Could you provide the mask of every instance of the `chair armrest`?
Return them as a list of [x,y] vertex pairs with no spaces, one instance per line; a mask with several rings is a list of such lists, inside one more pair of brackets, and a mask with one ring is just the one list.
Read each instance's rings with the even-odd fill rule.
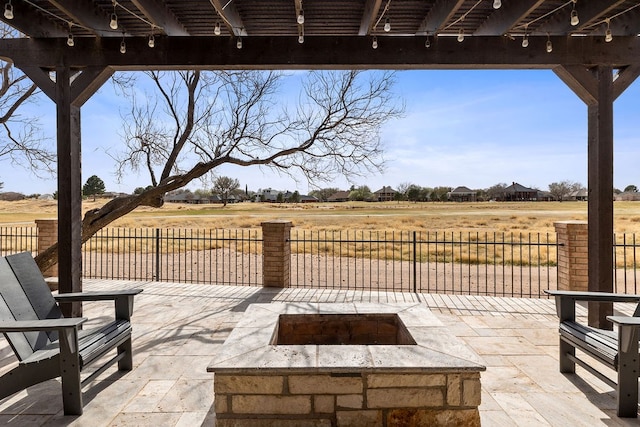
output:
[[550,290],[544,290],[544,292],[555,297],[566,298],[576,301],[589,301],[612,302],[640,302],[640,295],[599,292],[584,292],[572,291]]
[[61,303],[66,303],[76,301],[98,301],[113,300],[115,303],[115,319],[130,320],[133,310],[134,296],[142,292],[142,289],[131,289],[129,290],[99,292],[73,293],[65,293],[54,296],[56,300]]
[[80,318],[77,317],[73,318],[48,319],[38,320],[8,321],[0,321],[0,332],[6,333],[11,332],[45,331],[59,330],[69,328],[76,328],[80,325],[88,320],[87,318]]
[[118,298],[137,295],[143,291],[142,289],[129,289],[131,290],[109,291],[89,292],[67,293],[53,295],[57,302],[89,301],[95,301],[114,300]]
[[606,318],[615,324],[621,326],[640,326],[640,317],[624,316],[607,316]]

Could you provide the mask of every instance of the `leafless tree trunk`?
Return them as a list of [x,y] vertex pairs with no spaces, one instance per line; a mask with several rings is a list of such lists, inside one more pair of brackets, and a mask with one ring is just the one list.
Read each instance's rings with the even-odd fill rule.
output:
[[[144,102],[131,90],[132,108],[124,118],[125,149],[116,157],[118,174],[122,177],[131,170],[148,172],[152,186],[139,194],[113,199],[100,208],[85,213],[82,226],[82,238],[84,242],[100,229],[140,206],[161,207],[166,193],[180,188],[225,164],[271,168],[292,175],[299,171],[312,183],[326,182],[337,176],[353,176],[380,169],[383,165],[380,131],[384,124],[402,114],[404,107],[393,94],[394,72],[343,71],[337,72],[312,71],[306,75],[297,104],[293,108],[284,106],[279,91],[286,77],[283,73],[259,71],[228,71],[224,72],[182,71],[178,72],[145,72],[157,88],[157,95],[144,94]],[[47,268],[57,260],[57,246],[38,255],[37,261],[41,268]]]

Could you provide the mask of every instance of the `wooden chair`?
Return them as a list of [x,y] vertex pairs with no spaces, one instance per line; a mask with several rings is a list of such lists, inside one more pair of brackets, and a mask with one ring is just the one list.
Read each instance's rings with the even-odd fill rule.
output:
[[[617,396],[617,415],[621,417],[638,417],[638,382],[640,371],[639,339],[640,319],[640,295],[620,294],[597,292],[586,292],[547,290],[545,292],[555,297],[556,307],[559,318],[559,357],[560,373],[575,373],[575,364],[579,365],[615,389]],[[617,332],[596,328],[580,323],[576,319],[575,304],[580,301],[613,302],[624,302],[638,304],[632,316],[607,316],[607,319],[617,326]],[[617,381],[612,380],[585,359],[579,358],[576,354],[576,348],[617,372]]]
[[[0,377],[0,400],[21,390],[41,382],[58,377],[62,379],[63,406],[65,415],[82,415],[83,409],[81,386],[96,377],[111,365],[117,362],[119,371],[132,370],[131,318],[134,296],[143,290],[137,289],[113,292],[70,293],[53,296],[31,254],[25,252],[0,258],[0,330],[5,336],[19,361],[19,365]],[[95,301],[112,299],[115,303],[115,320],[95,329],[86,331],[78,329],[87,318],[64,318],[57,302],[86,301]],[[80,374],[84,367],[115,349],[117,354],[82,381]]]

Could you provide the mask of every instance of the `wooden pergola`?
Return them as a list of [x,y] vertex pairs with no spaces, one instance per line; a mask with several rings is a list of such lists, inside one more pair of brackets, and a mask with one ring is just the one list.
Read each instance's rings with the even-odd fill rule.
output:
[[[613,103],[640,74],[640,5],[634,0],[219,0],[6,0],[2,20],[27,37],[0,40],[0,58],[10,61],[36,83],[57,106],[58,207],[59,228],[59,275],[61,292],[81,291],[81,107],[115,71],[157,69],[552,69],[588,106],[588,150],[589,290],[613,291]],[[590,312],[592,324],[603,326],[610,307],[602,306]]]

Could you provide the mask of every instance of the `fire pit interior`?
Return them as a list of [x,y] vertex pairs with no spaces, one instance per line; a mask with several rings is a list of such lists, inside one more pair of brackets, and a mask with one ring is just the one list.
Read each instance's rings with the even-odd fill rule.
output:
[[415,341],[397,314],[320,314],[314,315],[295,314],[291,315],[280,315],[272,345],[304,345],[308,344],[323,345],[416,345]]

